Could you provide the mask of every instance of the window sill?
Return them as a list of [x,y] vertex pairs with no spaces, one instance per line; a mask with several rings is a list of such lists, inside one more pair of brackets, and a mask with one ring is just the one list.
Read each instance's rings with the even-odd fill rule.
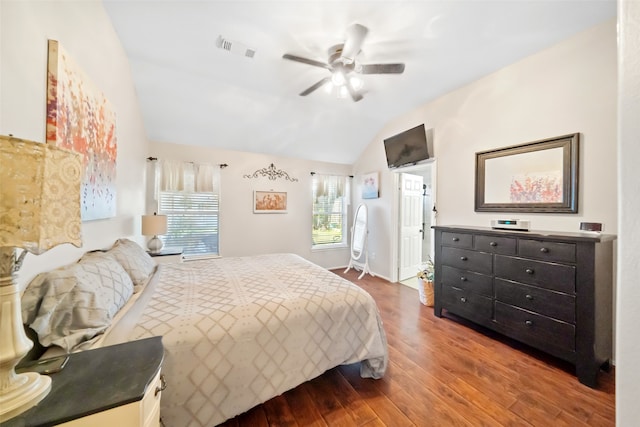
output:
[[222,257],[218,254],[203,254],[201,255],[194,254],[190,255],[183,255],[183,262],[202,260],[207,259],[211,259],[220,258]]
[[312,245],[311,250],[313,252],[317,252],[329,250],[346,249],[348,249],[349,246],[345,243],[339,243],[335,244]]

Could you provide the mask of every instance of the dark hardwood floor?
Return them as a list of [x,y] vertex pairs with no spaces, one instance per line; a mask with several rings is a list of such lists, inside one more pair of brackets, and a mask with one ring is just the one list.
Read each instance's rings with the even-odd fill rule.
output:
[[358,364],[338,367],[226,422],[222,426],[524,426],[615,426],[614,370],[600,373],[598,390],[581,385],[574,375],[572,366],[500,336],[453,318],[435,318],[432,308],[420,304],[416,290],[367,275],[358,281],[358,272],[333,271],[361,286],[373,296],[379,307],[387,336],[390,360],[386,375],[382,380],[360,379]]

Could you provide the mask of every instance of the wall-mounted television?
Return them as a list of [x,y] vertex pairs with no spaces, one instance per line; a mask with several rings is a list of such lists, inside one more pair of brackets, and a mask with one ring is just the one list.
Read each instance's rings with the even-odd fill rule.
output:
[[388,167],[391,168],[396,168],[407,165],[416,164],[421,161],[429,159],[429,155],[426,134],[424,124],[415,127],[383,140],[384,144]]

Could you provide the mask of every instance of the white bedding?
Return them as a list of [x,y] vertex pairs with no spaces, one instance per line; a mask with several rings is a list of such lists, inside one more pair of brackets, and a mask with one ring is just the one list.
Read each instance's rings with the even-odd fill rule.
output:
[[387,364],[387,344],[382,324],[375,302],[368,293],[346,280],[294,254],[276,254],[252,257],[226,258],[162,265],[136,301],[102,339],[100,346],[152,336],[162,335],[165,349],[163,368],[168,384],[161,401],[161,416],[167,427],[198,426],[212,427],[339,365],[361,361],[361,376],[379,378],[384,374]]

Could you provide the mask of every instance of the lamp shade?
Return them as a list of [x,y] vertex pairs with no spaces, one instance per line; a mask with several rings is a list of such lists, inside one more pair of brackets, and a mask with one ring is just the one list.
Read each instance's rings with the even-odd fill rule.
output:
[[[0,135],[0,335],[2,339],[0,350],[0,423],[29,409],[43,399],[51,390],[51,378],[32,372],[16,374],[15,367],[33,345],[26,335],[22,321],[19,286],[16,282],[16,274],[27,252],[40,254],[59,244],[71,243],[78,247],[82,246],[81,237],[80,197],[82,160],[79,154],[50,145]],[[16,248],[25,249],[18,258]]]
[[142,235],[149,236],[155,236],[165,234],[167,231],[167,215],[155,215],[142,215]]
[[64,243],[70,243],[78,247],[82,246],[81,235],[80,198],[82,163],[81,154],[50,145],[6,136],[0,136],[0,247],[21,248],[35,254],[40,254],[57,245]]

